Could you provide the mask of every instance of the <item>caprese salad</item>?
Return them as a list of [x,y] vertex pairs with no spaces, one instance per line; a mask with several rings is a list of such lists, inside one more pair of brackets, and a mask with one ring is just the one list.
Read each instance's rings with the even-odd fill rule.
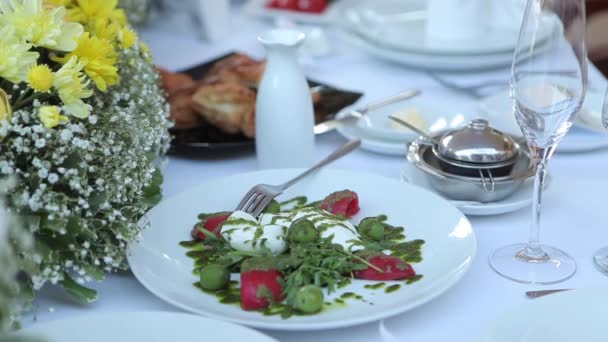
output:
[[[193,285],[205,292],[217,296],[222,303],[240,305],[243,310],[258,310],[269,315],[280,315],[285,318],[298,314],[315,314],[330,304],[325,299],[325,293],[329,294],[357,279],[372,280],[378,283],[368,284],[364,288],[378,289],[388,282],[405,281],[409,284],[422,278],[410,264],[422,261],[421,251],[424,240],[405,240],[404,228],[389,225],[385,215],[364,218],[355,225],[350,221],[360,211],[358,195],[351,190],[343,190],[331,194],[320,201],[309,203],[305,197],[299,197],[280,203],[274,200],[260,216],[254,217],[242,211],[210,213],[200,214],[191,232],[192,240],[179,243],[188,249],[187,255],[195,260],[194,272],[200,279]],[[340,304],[348,297],[363,298],[355,293],[346,293],[335,301]],[[400,285],[396,283],[386,287],[387,292],[397,289]],[[241,281],[232,280],[238,272]]]

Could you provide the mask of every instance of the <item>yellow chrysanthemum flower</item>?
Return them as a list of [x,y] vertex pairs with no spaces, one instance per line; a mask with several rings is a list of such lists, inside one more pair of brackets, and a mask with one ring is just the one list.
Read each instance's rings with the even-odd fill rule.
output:
[[53,84],[53,73],[46,63],[41,65],[37,65],[31,68],[28,73],[27,82],[31,88],[38,92],[49,92]]
[[89,33],[85,32],[80,38],[78,42],[78,47],[71,53],[62,58],[54,58],[53,60],[63,63],[76,56],[83,65],[85,73],[91,78],[99,90],[106,91],[107,87],[118,83],[119,79],[118,70],[115,65],[117,61],[117,56],[111,43],[106,40],[95,37],[91,37]]
[[14,34],[14,30],[9,26],[0,27],[0,77],[14,83],[19,83],[25,80],[30,67],[35,64],[39,56],[37,52],[30,51],[32,45],[27,43],[20,39]]
[[57,91],[60,98],[64,104],[64,108],[67,114],[80,118],[86,118],[89,114],[90,110],[90,106],[84,103],[83,98],[87,98],[94,94],[92,90],[88,89],[89,81],[85,81],[85,75],[81,72],[84,66],[83,62],[79,62],[77,57],[73,55],[55,74],[53,85]]
[[43,5],[42,0],[12,0],[8,1],[0,1],[0,10],[2,13],[4,25],[9,25],[14,28],[17,36],[36,46],[44,47],[55,50],[69,52],[76,48],[78,37],[83,33],[83,27],[79,23],[67,22],[63,19],[67,10],[63,7],[47,8]]
[[57,126],[61,122],[68,122],[69,120],[67,116],[60,114],[60,107],[55,106],[46,105],[48,106],[40,106],[38,110],[38,115],[41,121],[45,127],[49,128],[53,128]]
[[119,34],[121,33],[122,27],[118,24],[107,18],[97,18],[91,23],[86,27],[90,33],[98,38],[106,40],[112,42],[118,41]]
[[121,47],[125,49],[132,47],[137,40],[137,36],[136,32],[132,30],[127,27],[124,27],[121,32]]
[[84,24],[91,23],[98,18],[110,18],[119,21],[124,17],[124,11],[117,9],[118,0],[76,0],[76,6],[69,9],[69,15],[71,19]]

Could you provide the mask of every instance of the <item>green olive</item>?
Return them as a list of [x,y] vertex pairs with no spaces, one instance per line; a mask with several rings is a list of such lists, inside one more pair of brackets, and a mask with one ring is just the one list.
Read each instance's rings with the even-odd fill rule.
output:
[[279,202],[278,202],[275,200],[271,200],[271,201],[266,208],[265,207],[264,213],[270,213],[275,214],[280,212],[281,208]]
[[384,223],[374,218],[367,218],[362,220],[357,229],[360,234],[364,236],[372,239],[376,241],[380,241],[384,239],[385,230]]
[[206,290],[215,291],[224,288],[229,284],[230,278],[230,273],[227,268],[221,265],[215,264],[210,264],[203,267],[200,272],[200,284],[202,288]]
[[318,286],[312,285],[307,285],[300,288],[296,293],[294,301],[294,308],[299,311],[307,314],[311,314],[319,312],[322,308],[324,303],[324,296],[322,290]]
[[300,218],[295,221],[290,225],[287,238],[290,242],[299,243],[307,243],[316,241],[318,239],[319,233],[312,222],[305,218]]

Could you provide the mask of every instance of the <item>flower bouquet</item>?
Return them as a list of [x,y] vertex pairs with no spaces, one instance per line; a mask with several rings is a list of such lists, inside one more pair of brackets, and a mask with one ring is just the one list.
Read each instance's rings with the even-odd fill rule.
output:
[[168,106],[159,87],[159,79],[148,50],[128,24],[125,12],[117,7],[118,0],[0,0],[0,178],[14,178],[14,186],[6,198],[7,208],[31,234],[35,252],[29,253],[17,249],[21,269],[27,272],[25,285],[37,290],[46,283],[61,284],[69,293],[86,302],[96,300],[96,292],[82,285],[89,281],[103,279],[105,273],[126,268],[125,257],[126,247],[144,227],[138,223],[144,214],[160,200],[162,179],[156,156],[165,152],[169,141]]

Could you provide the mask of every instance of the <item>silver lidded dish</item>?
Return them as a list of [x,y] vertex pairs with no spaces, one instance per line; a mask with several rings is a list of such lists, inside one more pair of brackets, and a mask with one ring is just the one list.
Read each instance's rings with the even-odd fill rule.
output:
[[451,199],[484,202],[492,202],[506,198],[518,189],[526,179],[534,175],[534,163],[529,154],[527,147],[521,145],[508,135],[490,127],[487,121],[482,119],[472,120],[466,127],[441,133],[430,137],[420,137],[410,144],[408,155],[408,160],[428,177],[431,185],[439,192]]

